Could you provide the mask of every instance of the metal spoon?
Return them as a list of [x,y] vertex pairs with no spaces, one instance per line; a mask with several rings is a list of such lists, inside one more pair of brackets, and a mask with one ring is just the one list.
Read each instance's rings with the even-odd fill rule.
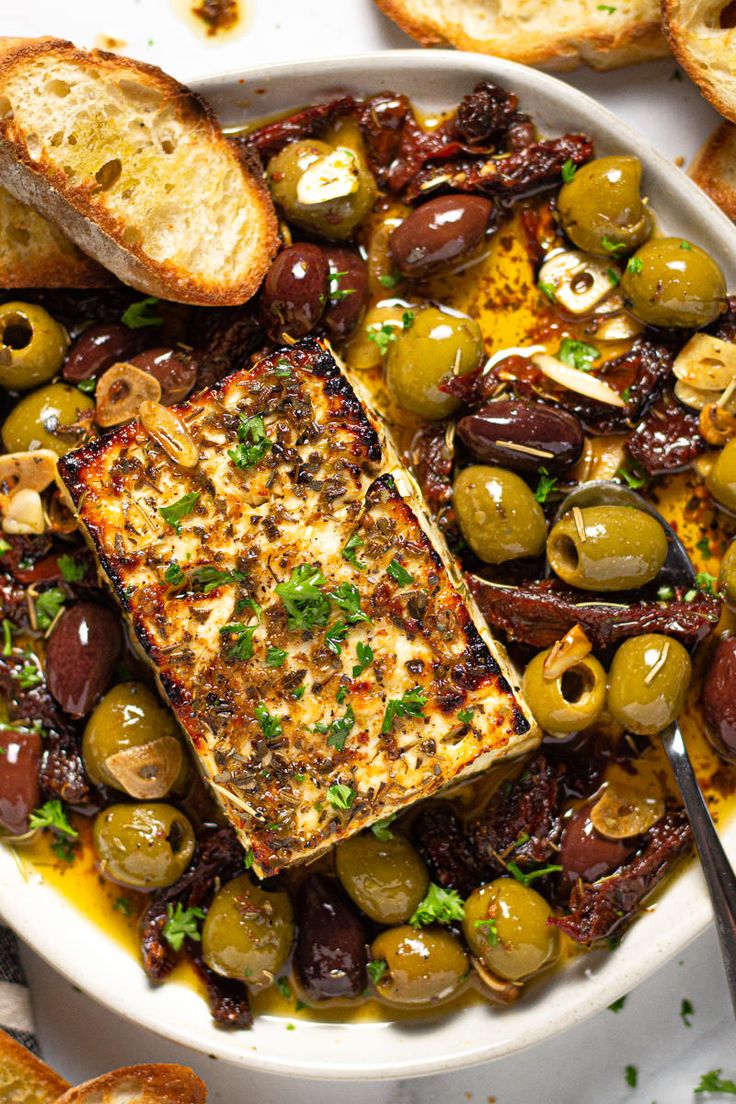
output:
[[[660,733],[660,739],[673,771],[693,833],[702,868],[713,906],[717,931],[733,1008],[736,1016],[736,876],[721,843],[689,758],[679,726],[676,722]],[[557,511],[556,521],[575,506],[582,508],[595,505],[627,505],[644,511],[657,519],[664,529],[668,542],[668,555],[657,581],[666,585],[695,586],[695,570],[686,549],[674,531],[656,509],[630,488],[611,482],[602,481],[583,484],[565,498]]]

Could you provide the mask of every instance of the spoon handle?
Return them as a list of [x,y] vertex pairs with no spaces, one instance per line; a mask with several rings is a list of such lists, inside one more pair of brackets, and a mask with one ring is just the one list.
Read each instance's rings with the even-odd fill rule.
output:
[[693,833],[713,907],[718,935],[733,1008],[736,1015],[736,876],[721,843],[688,755],[679,726],[675,723],[659,735],[676,778]]

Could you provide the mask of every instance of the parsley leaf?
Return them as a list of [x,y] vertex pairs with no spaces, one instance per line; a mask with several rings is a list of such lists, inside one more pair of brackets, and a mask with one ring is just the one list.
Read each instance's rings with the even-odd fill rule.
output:
[[329,294],[331,299],[335,301],[342,300],[356,292],[356,288],[343,289],[340,285],[341,278],[348,275],[348,270],[336,272],[330,272],[329,279]]
[[170,585],[178,587],[183,585],[185,581],[185,575],[179,564],[173,560],[167,567],[164,572],[164,579]]
[[715,595],[716,577],[707,572],[698,572],[695,577],[695,582],[699,588],[709,594]]
[[614,14],[617,10],[615,6],[604,4],[597,4],[597,10],[607,12],[610,16],[610,14]]
[[465,724],[469,724],[472,719],[474,711],[472,708],[464,708],[458,712],[458,720]]
[[574,178],[577,168],[572,159],[568,159],[562,164],[561,174],[563,182],[568,184]]
[[329,628],[325,634],[325,645],[334,655],[341,655],[341,646],[347,635],[348,631],[348,625],[343,621],[337,621]]
[[332,721],[329,727],[329,733],[327,741],[328,746],[335,748],[337,750],[343,750],[347,738],[355,723],[355,716],[351,705],[348,705],[343,716]]
[[480,930],[484,929],[489,946],[496,946],[500,940],[497,927],[497,921],[493,918],[475,920],[474,925],[475,929]]
[[241,415],[237,434],[239,443],[235,448],[228,450],[228,455],[235,465],[242,470],[252,467],[261,461],[272,447],[273,443],[266,433],[264,420],[261,415],[245,416]]
[[329,615],[329,601],[320,588],[325,585],[326,581],[320,569],[314,565],[303,564],[294,569],[288,581],[282,582],[275,587],[276,594],[280,597],[289,615],[288,626],[290,630],[308,630],[317,625],[324,625]]
[[670,585],[661,585],[657,591],[657,601],[664,602],[674,600],[675,596],[674,588]]
[[260,616],[254,625],[246,625],[240,622],[229,623],[219,629],[220,636],[229,636],[233,642],[227,653],[228,657],[241,661],[245,661],[253,657],[253,637],[260,623]]
[[630,469],[623,465],[614,473],[632,489],[638,489],[645,485],[647,478],[635,469]]
[[616,1000],[608,1006],[608,1009],[614,1013],[617,1013],[623,1010],[625,1003],[627,999],[627,995],[624,995]]
[[378,276],[378,281],[384,288],[391,289],[395,288],[400,281],[401,277],[399,274],[382,274]]
[[403,330],[409,329],[413,323],[415,315],[413,311],[405,310],[402,315],[402,326]]
[[367,967],[368,974],[373,985],[377,985],[385,973],[388,967],[386,960],[382,959],[373,959],[368,962]]
[[29,656],[17,674],[19,685],[21,689],[32,689],[40,685],[43,681],[43,676],[38,666]]
[[383,734],[390,733],[395,717],[417,717],[422,715],[423,708],[427,703],[428,695],[420,686],[416,686],[412,690],[408,691],[398,699],[389,699],[386,706],[381,730]]
[[279,668],[283,666],[287,657],[287,653],[285,650],[272,646],[268,648],[266,656],[266,666],[273,668]]
[[2,628],[4,641],[2,649],[2,654],[5,658],[11,656],[12,652],[12,637],[14,626],[8,619],[4,619],[2,623]]
[[607,268],[607,274],[610,282],[613,287],[617,286],[620,282],[620,274],[616,270],[612,268]]
[[518,865],[514,862],[509,862],[506,867],[516,880],[527,888],[536,879],[562,870],[562,866],[553,864],[528,871],[522,871]]
[[31,829],[44,828],[50,828],[72,838],[76,838],[78,834],[69,821],[60,799],[56,798],[46,801],[43,805],[32,812],[29,818],[29,825]]
[[74,556],[69,554],[62,554],[57,559],[57,564],[64,580],[69,583],[74,583],[82,581],[86,574],[86,570],[85,565],[77,563]]
[[600,351],[595,347],[587,343],[566,337],[562,340],[558,353],[559,359],[568,366],[584,372],[590,371],[592,364],[600,355]]
[[244,856],[244,866],[246,870],[251,869],[254,863],[255,858],[253,850],[249,849]]
[[369,621],[369,617],[361,608],[361,597],[357,587],[351,583],[343,583],[328,593],[328,597],[333,600],[346,615],[349,623],[355,623]]
[[413,577],[399,562],[396,558],[393,558],[386,570],[388,575],[399,585],[410,585],[413,581]]
[[171,902],[167,906],[167,921],[163,928],[163,936],[175,952],[181,951],[185,937],[197,942],[202,941],[197,921],[204,919],[205,913],[198,907],[183,909],[181,902],[177,901],[175,905]]
[[342,557],[348,562],[361,571],[366,570],[366,565],[358,561],[357,556],[357,552],[365,543],[363,539],[356,533],[351,536],[341,550]]
[[396,818],[396,814],[394,813],[377,821],[371,826],[371,830],[376,838],[381,842],[386,842],[394,838],[393,833],[390,829],[390,826]]
[[694,1090],[694,1094],[711,1093],[716,1093],[736,1095],[736,1082],[729,1079],[723,1080],[720,1075],[723,1069],[719,1068],[702,1075],[699,1085]]
[[256,718],[266,740],[270,741],[277,738],[282,734],[283,730],[280,718],[271,714],[268,710],[264,703],[260,702],[255,706],[255,712]]
[[113,909],[122,913],[126,917],[131,917],[136,911],[130,899],[124,896],[118,896],[113,903]]
[[626,251],[626,244],[621,242],[616,242],[607,235],[603,236],[601,243],[606,251],[615,256]]
[[181,527],[180,523],[183,518],[191,514],[200,496],[200,492],[191,492],[183,496],[169,506],[159,508],[159,513],[164,520],[173,527],[178,535],[181,531]]
[[638,1072],[637,1067],[628,1064],[625,1068],[625,1079],[628,1086],[632,1088],[637,1087],[638,1081]]
[[367,338],[372,341],[378,346],[381,357],[387,353],[390,344],[396,340],[396,327],[388,323],[383,323],[378,329],[373,325],[366,327]]
[[643,268],[643,263],[640,257],[631,257],[627,263],[627,271],[633,274],[640,274]]
[[122,323],[131,329],[136,329],[158,325],[163,322],[163,318],[155,313],[155,309],[159,302],[159,298],[149,297],[142,300],[131,303],[121,316]]
[[38,628],[42,631],[47,630],[55,620],[66,600],[66,594],[59,587],[52,587],[39,594],[35,601],[35,606]]
[[538,285],[539,290],[552,302],[556,302],[556,295],[555,288],[552,284],[540,281]]
[[434,923],[449,924],[455,921],[462,921],[465,914],[463,901],[458,892],[454,890],[447,890],[431,882],[425,895],[408,922],[413,926],[424,926]]
[[356,791],[349,786],[344,784],[337,783],[330,786],[327,792],[327,800],[335,809],[348,810],[352,807],[356,796]]
[[50,844],[50,849],[55,855],[58,861],[68,864],[73,864],[76,858],[77,845],[71,842],[65,837],[59,837]]
[[681,1003],[679,1015],[684,1024],[688,1028],[692,1026],[690,1019],[694,1013],[694,1008],[691,1001],[685,997]]
[[286,999],[290,999],[292,995],[291,988],[288,978],[284,976],[277,978],[276,983],[275,983],[282,997]]
[[541,504],[546,502],[551,492],[555,489],[558,481],[556,477],[550,475],[548,471],[545,467],[538,467],[539,478],[538,483],[534,493],[535,500]]
[[683,239],[680,243],[680,249],[684,251],[692,251],[692,245],[688,242]]
[[204,594],[207,595],[220,586],[230,584],[234,585],[245,581],[245,577],[242,573],[235,571],[221,571],[212,565],[206,565],[193,569],[190,578],[192,583],[197,587],[201,587]]
[[374,654],[371,646],[359,640],[356,649],[356,654],[358,662],[352,667],[352,678],[357,678],[370,666],[374,659]]

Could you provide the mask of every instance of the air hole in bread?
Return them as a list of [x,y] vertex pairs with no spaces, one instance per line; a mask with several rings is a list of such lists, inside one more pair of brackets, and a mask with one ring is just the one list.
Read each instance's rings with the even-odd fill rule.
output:
[[63,98],[67,96],[71,91],[70,85],[66,81],[59,79],[52,79],[46,83],[46,89],[48,93]]
[[176,142],[170,138],[166,138],[161,141],[161,150],[166,154],[171,154],[175,151],[176,147]]
[[162,94],[154,89],[149,88],[133,80],[121,79],[118,85],[121,91],[130,104],[143,111],[152,112],[158,109],[162,101]]
[[26,146],[29,153],[32,157],[38,156],[41,152],[42,144],[40,137],[34,131],[28,134],[26,141]]
[[67,145],[73,146],[77,144],[77,139],[75,133],[70,133],[67,138]]
[[736,0],[730,0],[730,2],[720,11],[719,24],[722,29],[731,29],[736,27]]
[[112,187],[120,177],[122,172],[122,165],[120,159],[116,158],[105,162],[95,174],[95,178],[99,186],[97,190],[104,191]]
[[174,184],[170,183],[166,183],[164,186],[164,190],[166,194],[170,194],[174,189]]
[[49,141],[51,146],[55,148],[59,147],[62,143],[64,138],[64,131],[56,131],[51,137]]

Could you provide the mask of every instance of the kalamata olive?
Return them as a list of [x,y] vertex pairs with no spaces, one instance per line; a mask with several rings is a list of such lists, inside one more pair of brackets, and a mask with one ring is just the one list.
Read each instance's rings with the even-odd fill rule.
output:
[[39,803],[38,769],[41,751],[41,736],[36,732],[23,733],[10,730],[0,731],[0,829],[5,829],[13,835],[21,835],[27,831],[29,814]]
[[412,212],[389,236],[389,249],[396,267],[403,275],[420,278],[460,259],[472,251],[482,240],[491,219],[492,204],[484,197],[468,195],[448,195],[431,200]]
[[319,875],[313,875],[301,886],[296,913],[299,919],[299,928],[293,959],[295,972],[306,995],[314,1001],[336,998],[353,998],[361,994],[367,985],[367,934],[362,921],[349,904],[338,883]]
[[64,611],[52,632],[48,642],[46,656],[46,671],[49,690],[64,711],[74,717],[86,716],[108,687],[121,647],[121,635],[118,621],[112,611],[104,606],[91,602],[80,602]]
[[323,317],[323,323],[330,336],[336,340],[343,340],[353,332],[364,310],[368,294],[368,274],[366,265],[357,252],[336,246],[325,246],[324,251],[329,265],[330,281],[330,298]]
[[702,703],[707,733],[719,753],[736,762],[736,694],[733,689],[736,684],[736,636],[725,639],[721,639],[717,646],[706,675],[702,693]]
[[183,401],[195,385],[198,370],[195,360],[182,351],[163,346],[146,350],[130,359],[129,363],[153,376],[161,386],[161,403],[168,406]]
[[73,344],[62,370],[62,376],[66,380],[74,383],[97,376],[115,363],[129,360],[139,352],[145,340],[141,330],[133,330],[121,323],[101,323],[88,327]]
[[611,873],[624,863],[635,847],[635,842],[630,839],[608,839],[596,830],[589,817],[590,807],[586,806],[575,812],[565,823],[565,827],[562,835],[559,861],[563,868],[563,877],[571,882],[576,882],[580,877],[586,882],[592,882]]
[[302,337],[311,331],[322,315],[329,296],[329,268],[326,256],[320,247],[307,243],[300,243],[285,248],[275,259],[265,277],[262,293],[262,305],[270,332],[277,339],[285,331],[290,337]]
[[538,402],[515,399],[492,402],[460,420],[457,427],[460,437],[477,459],[521,472],[536,473],[541,466],[552,472],[564,470],[576,462],[581,454],[584,442],[582,426],[575,415]]

